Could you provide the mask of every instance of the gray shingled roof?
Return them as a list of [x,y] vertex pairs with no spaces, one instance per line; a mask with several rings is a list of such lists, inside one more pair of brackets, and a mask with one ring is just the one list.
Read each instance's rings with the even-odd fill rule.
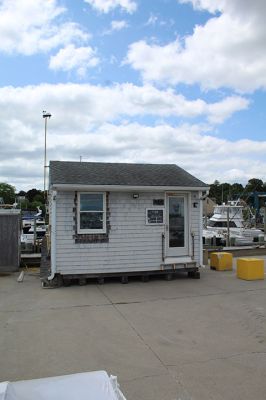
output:
[[176,165],[172,164],[140,164],[118,163],[83,162],[82,162],[50,161],[50,184],[66,184],[89,185],[110,185],[143,186],[166,186],[199,187],[207,187],[207,185]]

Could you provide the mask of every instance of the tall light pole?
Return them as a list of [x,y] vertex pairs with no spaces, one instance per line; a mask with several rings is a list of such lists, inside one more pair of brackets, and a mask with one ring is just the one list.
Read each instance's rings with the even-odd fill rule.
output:
[[47,164],[47,150],[46,152],[47,146],[46,147],[47,139],[47,121],[48,117],[49,119],[51,118],[51,114],[49,112],[43,111],[43,117],[45,121],[45,139],[44,156],[44,197],[46,200],[46,168],[49,167],[45,164]]

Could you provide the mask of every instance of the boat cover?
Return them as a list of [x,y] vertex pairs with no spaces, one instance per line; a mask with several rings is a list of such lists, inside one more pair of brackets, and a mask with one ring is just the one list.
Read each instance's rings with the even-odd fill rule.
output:
[[93,372],[88,372],[69,375],[38,379],[13,382],[6,382],[0,383],[0,400],[84,400],[126,400],[119,388],[116,377],[110,376],[104,371],[97,371]]

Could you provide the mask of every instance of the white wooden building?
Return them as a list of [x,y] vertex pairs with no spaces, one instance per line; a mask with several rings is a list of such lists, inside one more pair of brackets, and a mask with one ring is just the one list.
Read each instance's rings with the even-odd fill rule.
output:
[[187,271],[190,276],[200,276],[196,273],[202,262],[202,198],[209,187],[176,165],[105,163],[51,161],[50,166],[50,213],[51,235],[51,268],[48,280],[60,275],[66,278],[81,276],[98,278],[118,274],[122,276],[172,272],[179,269]]

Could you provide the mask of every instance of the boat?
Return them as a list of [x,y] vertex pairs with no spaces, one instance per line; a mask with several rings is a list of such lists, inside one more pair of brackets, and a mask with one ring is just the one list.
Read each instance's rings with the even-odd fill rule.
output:
[[216,230],[207,229],[203,229],[203,244],[206,245],[221,246],[225,246],[226,244],[226,237],[223,233]]
[[37,211],[37,213],[32,216],[32,215],[28,216],[24,216],[22,219],[22,223],[21,242],[23,244],[34,244],[34,241],[41,242],[41,241],[45,235],[47,230],[47,227],[45,223],[45,219],[42,216],[42,211],[38,206]]
[[249,217],[250,215],[249,221],[245,221],[243,216],[244,206],[240,204],[239,200],[235,201],[230,201],[226,204],[219,205],[215,206],[213,215],[209,219],[203,232],[204,241],[210,242],[210,238],[215,239],[219,238],[219,242],[226,242],[227,235],[229,230],[230,242],[236,245],[250,245],[257,242],[264,242],[264,232],[252,226],[252,222],[254,219],[250,209],[248,209]]

